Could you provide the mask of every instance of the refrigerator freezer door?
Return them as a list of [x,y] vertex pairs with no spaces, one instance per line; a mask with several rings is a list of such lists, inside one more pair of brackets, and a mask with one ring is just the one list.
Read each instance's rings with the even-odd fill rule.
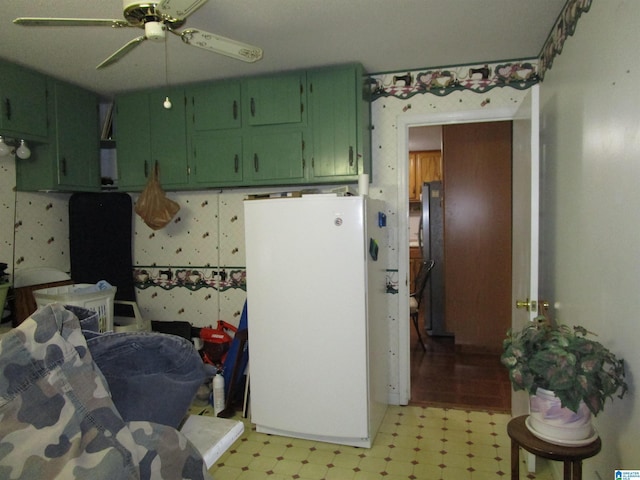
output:
[[258,428],[314,436],[355,438],[368,436],[368,407],[366,300],[366,258],[368,247],[364,237],[364,199],[360,197],[309,196],[295,199],[254,200],[245,202],[245,226],[251,370],[251,402],[252,420]]

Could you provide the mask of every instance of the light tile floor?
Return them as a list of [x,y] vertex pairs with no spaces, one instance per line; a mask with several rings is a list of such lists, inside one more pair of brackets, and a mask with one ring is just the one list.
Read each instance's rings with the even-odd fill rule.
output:
[[[248,420],[237,416],[245,425],[245,433],[218,461],[209,471],[216,480],[251,480],[255,479],[282,480],[286,479],[309,480],[490,480],[510,478],[510,439],[505,431],[510,415],[482,412],[419,406],[390,406],[371,449],[352,447],[258,433]],[[543,460],[538,458],[536,474],[530,473],[526,470],[525,456],[521,450],[521,479],[553,480],[550,466]]]

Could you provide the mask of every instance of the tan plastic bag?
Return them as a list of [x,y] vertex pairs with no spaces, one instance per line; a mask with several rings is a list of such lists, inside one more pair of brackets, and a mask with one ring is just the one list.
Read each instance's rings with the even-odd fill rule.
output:
[[156,161],[155,166],[146,186],[136,202],[135,211],[149,227],[155,230],[161,229],[168,224],[179,210],[180,206],[172,200],[166,197],[165,193],[160,184],[159,179],[158,165]]

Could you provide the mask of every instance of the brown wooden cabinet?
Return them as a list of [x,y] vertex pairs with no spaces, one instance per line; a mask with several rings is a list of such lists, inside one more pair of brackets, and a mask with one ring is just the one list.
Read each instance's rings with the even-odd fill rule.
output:
[[431,151],[413,151],[409,153],[409,202],[419,202],[423,183],[433,181],[442,181],[442,158],[440,150],[433,150]]

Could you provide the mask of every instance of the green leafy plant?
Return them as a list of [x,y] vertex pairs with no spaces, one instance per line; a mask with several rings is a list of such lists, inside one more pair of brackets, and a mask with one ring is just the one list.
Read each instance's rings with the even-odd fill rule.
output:
[[533,396],[539,387],[553,392],[560,399],[562,406],[576,412],[581,401],[585,402],[590,411],[595,415],[603,409],[606,398],[612,398],[615,393],[621,399],[628,389],[625,379],[624,362],[598,342],[586,337],[593,334],[581,326],[551,325],[546,320],[530,323],[519,332],[509,331],[503,343],[503,353],[500,360],[508,369],[511,382],[515,390],[524,390]]

